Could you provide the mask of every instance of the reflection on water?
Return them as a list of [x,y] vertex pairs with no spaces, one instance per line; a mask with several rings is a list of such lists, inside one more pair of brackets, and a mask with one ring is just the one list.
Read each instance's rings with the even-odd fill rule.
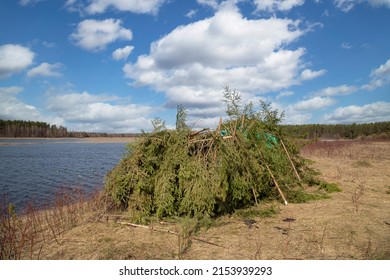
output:
[[102,188],[106,173],[112,169],[119,161],[125,152],[126,143],[87,143],[69,139],[54,140],[50,139],[0,139],[0,196],[7,195],[8,201],[13,203],[19,209],[32,200],[39,205],[43,205],[53,199],[54,195],[60,188],[75,189],[81,189],[87,192],[97,188]]

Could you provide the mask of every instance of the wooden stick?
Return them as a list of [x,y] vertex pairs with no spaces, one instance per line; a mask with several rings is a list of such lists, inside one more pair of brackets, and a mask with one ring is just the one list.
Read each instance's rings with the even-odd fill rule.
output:
[[[284,204],[287,205],[288,203],[284,195],[275,178],[271,170],[266,162],[264,160],[264,163],[269,173],[270,174],[273,181],[280,195],[284,201]],[[257,149],[257,150],[263,159],[265,158],[262,155],[262,154],[258,148]]]
[[199,131],[195,131],[191,133],[191,137],[206,131],[207,131],[211,130],[209,128],[205,128]]
[[202,139],[194,140],[190,140],[189,143],[193,143],[202,142],[211,141],[214,139],[212,138],[208,138],[206,139]]
[[255,190],[253,186],[252,185],[252,189],[255,201],[256,205],[257,207],[258,205],[258,203]]
[[265,164],[267,169],[271,176],[280,195],[284,201],[285,205],[289,204],[288,203],[276,180],[268,165],[264,161],[264,165]]
[[[167,233],[175,235],[179,235],[178,233],[170,230],[156,228],[148,226],[136,224],[128,222],[118,222],[119,224],[126,225],[134,227],[139,228],[149,229],[155,231]],[[213,243],[208,241],[193,237],[190,238],[192,239],[201,242],[219,247],[224,248],[223,246]]]
[[222,117],[220,117],[218,126],[217,130],[217,134],[219,135],[222,124]]
[[286,153],[295,173],[295,174],[299,181],[301,181],[301,179],[296,169],[290,156],[286,148],[282,139],[280,139],[282,145]]
[[244,113],[242,116],[241,125],[240,131],[242,132],[243,130],[244,123],[245,117]]

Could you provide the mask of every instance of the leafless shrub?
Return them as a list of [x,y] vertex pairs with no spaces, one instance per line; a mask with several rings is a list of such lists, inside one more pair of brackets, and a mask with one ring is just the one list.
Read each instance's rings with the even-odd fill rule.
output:
[[53,203],[49,205],[44,209],[38,209],[32,202],[27,204],[18,214],[13,204],[9,203],[5,197],[0,203],[0,259],[40,259],[43,247],[53,241],[61,245],[61,236],[68,230],[87,220],[88,216],[86,214],[96,202],[96,197],[90,198],[82,191],[73,189],[71,190],[62,189],[56,195]]
[[354,208],[355,212],[357,212],[359,211],[360,203],[361,205],[360,199],[363,195],[365,190],[365,186],[364,185],[360,185],[354,189],[354,192],[352,196],[352,201]]

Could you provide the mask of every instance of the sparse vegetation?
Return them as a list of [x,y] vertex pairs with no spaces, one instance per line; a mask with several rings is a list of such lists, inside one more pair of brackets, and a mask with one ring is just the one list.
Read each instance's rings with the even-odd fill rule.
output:
[[353,165],[355,167],[372,167],[372,165],[369,161],[365,160],[360,160],[356,161]]
[[343,191],[342,190],[336,183],[333,183],[321,182],[319,186],[319,189],[324,190],[328,193],[339,192]]

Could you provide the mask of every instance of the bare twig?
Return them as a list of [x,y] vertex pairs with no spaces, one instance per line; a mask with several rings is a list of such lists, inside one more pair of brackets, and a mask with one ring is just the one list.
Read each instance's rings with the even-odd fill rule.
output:
[[[132,226],[132,227],[141,228],[152,230],[154,231],[167,233],[175,235],[179,235],[179,233],[170,230],[157,228],[143,225],[136,224],[128,222],[117,222],[118,224]],[[222,246],[208,241],[193,237],[190,238],[197,241],[215,246],[225,248]]]

